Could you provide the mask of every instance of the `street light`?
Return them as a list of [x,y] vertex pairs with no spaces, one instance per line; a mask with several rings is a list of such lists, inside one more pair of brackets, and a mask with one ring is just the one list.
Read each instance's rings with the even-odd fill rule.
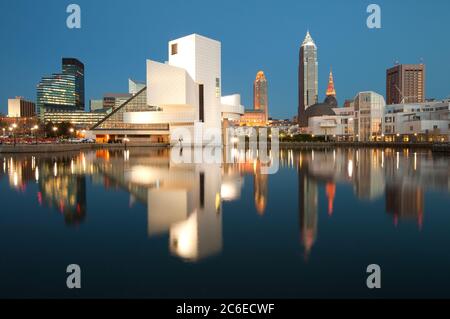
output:
[[39,128],[39,126],[38,125],[34,125],[31,129],[32,132],[34,132],[35,140],[35,144],[38,144],[37,135],[37,131]]
[[16,145],[16,138],[15,131],[13,131],[17,128],[17,124],[15,122],[10,129],[10,131],[12,131],[14,142],[14,148]]

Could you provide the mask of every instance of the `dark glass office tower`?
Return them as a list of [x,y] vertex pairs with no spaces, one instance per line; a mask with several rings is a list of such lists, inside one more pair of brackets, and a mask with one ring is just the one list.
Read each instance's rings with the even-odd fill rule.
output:
[[63,58],[62,63],[62,73],[58,73],[43,77],[37,86],[37,111],[39,116],[43,117],[45,112],[51,112],[80,110],[84,112],[85,104],[84,81],[84,65],[79,60],[71,58]]
[[73,58],[62,58],[62,70],[63,74],[70,74],[75,76],[75,94],[76,108],[84,111],[85,107],[85,98],[84,75],[84,64],[77,59]]
[[306,115],[305,117],[305,112],[308,107],[317,103],[318,101],[318,69],[317,48],[308,30],[308,32],[300,48],[299,61],[298,84],[299,99],[298,108],[298,121],[301,127],[308,126]]

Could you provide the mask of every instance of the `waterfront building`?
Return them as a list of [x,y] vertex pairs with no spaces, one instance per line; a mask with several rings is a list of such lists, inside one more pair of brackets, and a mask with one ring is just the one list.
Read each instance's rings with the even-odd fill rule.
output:
[[8,99],[8,117],[16,118],[23,117],[34,117],[36,114],[36,106],[34,102],[28,101],[26,100],[22,97],[15,97],[17,98]]
[[354,124],[353,120],[354,116],[354,109],[349,107],[345,108],[339,108],[336,96],[336,91],[334,85],[333,73],[330,71],[329,79],[326,93],[326,97],[323,103],[317,103],[307,108],[303,115],[305,120],[306,120],[307,126],[304,130],[308,133],[315,136],[325,136],[326,139],[331,138],[338,140],[353,140]]
[[62,58],[62,74],[70,74],[75,76],[75,108],[81,110],[85,110],[85,89],[84,68],[84,64],[77,59],[73,58]]
[[106,109],[102,109],[96,110],[89,112],[82,111],[77,109],[57,110],[49,109],[45,109],[45,111],[42,115],[43,122],[48,123],[50,122],[55,124],[60,123],[71,123],[76,127],[82,129],[90,129],[94,125],[105,118],[110,112],[110,111]]
[[317,48],[308,30],[304,40],[300,48],[298,78],[298,90],[299,94],[298,103],[298,119],[300,126],[305,127],[308,125],[305,113],[308,108],[318,102],[318,69]]
[[425,94],[425,64],[400,64],[402,65],[397,65],[391,68],[386,71],[386,101],[388,105],[392,104],[413,103],[421,103],[425,102],[426,95]]
[[37,111],[40,116],[44,113],[46,108],[50,108],[54,110],[63,110],[74,109],[84,111],[84,65],[79,60],[71,58],[63,58],[62,66],[63,72],[49,76],[42,77],[41,80],[37,86]]
[[240,125],[243,126],[247,126],[262,127],[267,125],[266,116],[265,112],[262,110],[246,109],[243,115],[241,116],[240,121]]
[[449,141],[450,131],[450,100],[444,100],[442,101],[436,101],[421,103],[398,104],[386,106],[383,119],[383,133],[386,141],[406,141],[433,142]]
[[149,141],[158,140],[170,141],[171,143],[196,144],[208,143],[220,145],[227,142],[223,137],[225,128],[239,122],[240,116],[244,113],[239,94],[221,96],[221,42],[195,34],[168,42],[169,59],[167,63],[161,63],[147,59],[147,86],[129,99],[104,119],[92,128],[92,133],[96,135],[99,140],[110,139],[122,139],[126,137],[131,140]]
[[374,92],[368,91],[358,93],[354,100],[354,110],[355,114],[354,125],[354,133],[357,141],[364,141],[362,142],[380,140],[382,137],[382,121],[384,113],[385,101],[383,96]]

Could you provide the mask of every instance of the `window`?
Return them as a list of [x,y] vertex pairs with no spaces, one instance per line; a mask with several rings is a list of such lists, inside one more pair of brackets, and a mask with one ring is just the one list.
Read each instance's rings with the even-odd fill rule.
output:
[[218,78],[216,78],[216,96],[217,98],[220,97],[221,93],[220,88],[220,79]]
[[176,55],[178,52],[178,45],[179,44],[175,43],[171,45],[171,55]]

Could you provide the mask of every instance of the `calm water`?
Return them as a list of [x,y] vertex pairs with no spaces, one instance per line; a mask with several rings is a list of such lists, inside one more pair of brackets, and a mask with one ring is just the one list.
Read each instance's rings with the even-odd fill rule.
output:
[[[165,149],[132,149],[128,151],[99,151],[58,155],[0,155],[0,297],[306,297],[450,297],[450,160],[448,156],[437,156],[428,151],[355,149],[281,151],[279,172],[273,175],[261,175],[258,161],[249,160],[247,164],[201,165],[174,164],[170,159],[170,151]],[[380,264],[382,271],[382,290],[370,291],[366,286],[366,266],[373,263]],[[82,290],[73,291],[66,288],[66,267],[74,262],[82,268]]]

